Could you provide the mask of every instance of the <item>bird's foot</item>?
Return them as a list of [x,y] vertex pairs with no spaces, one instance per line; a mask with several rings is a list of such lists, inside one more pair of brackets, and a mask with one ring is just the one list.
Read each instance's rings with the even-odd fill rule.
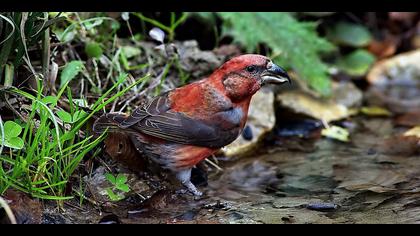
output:
[[199,197],[203,195],[203,193],[196,188],[192,183],[191,181],[188,181],[188,183],[183,183],[183,185],[187,188],[189,192],[193,194],[194,196]]
[[188,193],[196,197],[200,197],[204,194],[200,191],[190,182],[191,183],[183,183],[183,185],[185,188],[174,191],[176,192],[174,193],[182,195],[184,194],[188,194]]
[[191,174],[191,169],[187,170],[185,170],[177,173],[176,175],[178,180],[182,183],[182,185],[186,187],[186,189],[178,190],[177,193],[182,193],[182,194],[186,193],[187,190],[194,195],[194,196],[199,197],[203,195],[202,192],[199,191],[190,180]]

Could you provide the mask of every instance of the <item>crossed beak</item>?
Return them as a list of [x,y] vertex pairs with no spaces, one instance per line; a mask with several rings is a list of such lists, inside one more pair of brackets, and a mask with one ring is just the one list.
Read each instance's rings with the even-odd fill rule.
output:
[[261,79],[262,77],[262,84],[281,84],[287,82],[291,84],[291,80],[289,76],[285,70],[277,65],[270,61],[267,65],[266,69],[262,74]]

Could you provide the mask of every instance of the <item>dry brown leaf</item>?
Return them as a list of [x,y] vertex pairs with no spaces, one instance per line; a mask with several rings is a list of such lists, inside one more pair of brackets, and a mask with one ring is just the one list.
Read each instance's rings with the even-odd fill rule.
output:
[[394,136],[386,139],[381,143],[377,147],[379,152],[384,154],[393,155],[397,155],[410,156],[420,151],[420,145],[419,138],[414,136],[401,136],[397,135],[399,136]]
[[343,105],[327,100],[318,99],[310,95],[300,91],[292,91],[288,92],[282,93],[277,96],[277,101],[284,107],[291,109],[297,113],[306,115],[327,122],[338,120],[346,118],[351,114],[347,107]]
[[408,136],[417,137],[419,140],[420,142],[420,126],[417,126],[413,127],[413,128],[409,130],[404,133],[404,136]]
[[[18,224],[40,224],[42,219],[42,204],[38,200],[30,198],[26,193],[20,192],[10,189],[4,193],[3,198],[10,203],[8,203],[15,217]],[[8,219],[0,219],[0,224],[5,223],[9,223]]]
[[388,14],[390,19],[396,21],[400,21],[409,23],[410,22],[414,20],[418,13],[416,12],[389,12]]
[[368,51],[375,55],[378,59],[382,59],[390,56],[395,54],[397,46],[397,41],[394,37],[389,36],[384,39],[385,40],[380,41],[376,40],[371,41],[371,42],[368,47]]
[[397,118],[393,121],[396,125],[412,127],[415,126],[420,125],[420,110],[415,110],[401,115],[396,117]]

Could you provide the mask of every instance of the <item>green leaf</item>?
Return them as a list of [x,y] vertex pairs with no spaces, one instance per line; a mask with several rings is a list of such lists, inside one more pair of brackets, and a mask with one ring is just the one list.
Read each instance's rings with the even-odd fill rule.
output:
[[105,173],[105,178],[111,183],[114,185],[116,185],[116,179],[112,174],[108,173],[106,175]]
[[345,129],[341,127],[337,126],[331,126],[331,127],[324,129],[321,130],[321,135],[327,137],[341,141],[346,142],[350,141],[349,140],[349,132]]
[[238,42],[244,45],[248,52],[255,52],[257,45],[262,43],[268,45],[273,51],[273,55],[279,55],[274,58],[275,62],[281,66],[294,69],[313,89],[324,95],[329,95],[331,91],[331,83],[329,77],[327,65],[322,62],[321,55],[332,51],[336,48],[328,41],[318,36],[316,29],[318,24],[311,22],[299,22],[288,13],[259,12],[253,13],[218,13],[224,20],[224,24],[222,30],[223,34],[231,35]]
[[116,30],[120,29],[121,26],[119,22],[117,21],[112,21],[111,25],[111,29],[115,31],[118,31]]
[[362,76],[366,74],[370,68],[371,66],[376,60],[375,56],[367,51],[363,49],[359,49],[342,58],[338,60],[337,65],[338,67],[346,73],[352,76]]
[[61,111],[57,111],[56,113],[61,120],[66,123],[72,123],[72,117],[70,113],[66,112],[67,111],[59,110]]
[[83,63],[82,61],[72,61],[66,65],[61,74],[60,80],[61,78],[60,87],[60,88],[64,86],[65,84],[75,78],[83,69],[84,68]]
[[128,185],[126,184],[120,184],[122,185],[117,185],[116,188],[122,191],[127,193],[128,191],[129,193],[130,189]]
[[125,197],[116,194],[110,189],[112,188],[107,188],[106,191],[110,199],[110,200],[115,201],[119,201],[123,199]]
[[7,140],[13,138],[18,137],[22,131],[22,127],[18,124],[12,121],[7,121],[4,123],[4,127],[5,139]]
[[86,115],[88,114],[84,111],[82,110],[79,111],[76,111],[73,116],[73,120],[72,118],[73,123],[74,123],[78,121]]
[[9,139],[6,139],[5,142],[5,146],[10,147],[8,148],[18,149],[22,149],[24,146],[24,142],[21,138],[17,137],[13,137]]
[[90,42],[85,45],[85,53],[86,53],[88,57],[93,58],[99,58],[103,53],[103,51],[99,43],[95,42]]
[[104,19],[98,17],[97,19],[93,18],[89,21],[84,21],[83,23],[88,31],[89,30],[90,30],[97,26],[101,25],[104,21]]
[[129,59],[133,57],[138,56],[141,54],[141,50],[139,48],[130,46],[125,46],[121,48],[123,55],[124,53],[125,58]]
[[126,58],[129,59],[133,57],[138,56],[141,54],[141,50],[139,48],[131,46],[123,46],[122,49],[122,51]]
[[366,27],[362,25],[346,22],[337,22],[334,26],[327,30],[327,37],[338,44],[347,46],[358,47],[362,47],[366,46],[370,43],[372,39],[372,35]]
[[82,107],[87,108],[89,107],[88,103],[86,99],[73,99],[74,105],[75,103],[78,107]]
[[48,104],[56,105],[58,101],[57,97],[53,96],[47,96],[43,98],[42,97],[41,102],[42,102],[47,105]]
[[119,174],[118,175],[116,179],[116,184],[117,186],[123,184],[125,184],[127,181],[127,177],[125,175]]
[[58,29],[54,31],[57,37],[60,42],[68,42],[72,41],[75,37],[76,36],[76,32],[75,27],[70,28],[67,30],[62,30]]

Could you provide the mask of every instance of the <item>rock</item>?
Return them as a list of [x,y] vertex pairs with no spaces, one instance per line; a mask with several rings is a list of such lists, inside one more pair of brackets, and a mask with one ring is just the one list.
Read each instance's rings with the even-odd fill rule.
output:
[[246,133],[245,137],[242,135],[236,140],[231,144],[223,148],[222,150],[224,154],[229,157],[248,153],[261,141],[264,136],[274,128],[276,120],[275,116],[274,101],[274,92],[268,90],[261,90],[254,95],[251,101],[248,118],[247,124],[245,125],[249,127],[245,129],[247,134]]
[[408,53],[403,53],[389,59],[382,60],[375,65],[368,74],[367,79],[369,83],[375,86],[383,86],[403,84],[404,85],[419,85],[420,81],[420,67],[419,63],[420,59],[420,50],[416,50]]
[[178,52],[180,56],[181,66],[186,72],[191,74],[194,78],[199,78],[206,75],[210,74],[212,72],[222,64],[222,61],[216,56],[214,52],[210,51],[200,51],[197,41],[193,40],[189,41],[185,41],[181,43],[177,43]]
[[381,61],[376,64],[367,75],[367,79],[371,86],[366,94],[367,101],[372,105],[377,106],[382,106],[387,108],[394,113],[403,113],[415,110],[420,107],[420,49],[411,52],[400,54],[397,56],[387,59]]
[[276,99],[282,108],[283,107],[289,109],[293,112],[328,122],[340,120],[348,117],[356,113],[352,108],[356,108],[360,106],[362,101],[362,94],[360,90],[355,87],[352,83],[349,82],[345,83],[333,84],[333,92],[332,90],[333,97],[329,98],[319,98],[303,90],[298,90],[286,91],[278,94]]
[[311,203],[304,205],[307,209],[318,211],[333,211],[339,208],[339,205],[333,203],[325,202],[313,202],[315,203]]
[[333,83],[332,86],[333,86],[332,91],[332,100],[339,104],[343,105],[348,108],[357,108],[361,106],[363,97],[363,94],[353,83],[349,82],[342,82],[340,83]]
[[226,61],[236,56],[238,56],[242,54],[242,53],[239,47],[235,44],[229,44],[227,45],[223,45],[219,47],[214,49],[213,52],[218,56],[223,57],[223,60]]

